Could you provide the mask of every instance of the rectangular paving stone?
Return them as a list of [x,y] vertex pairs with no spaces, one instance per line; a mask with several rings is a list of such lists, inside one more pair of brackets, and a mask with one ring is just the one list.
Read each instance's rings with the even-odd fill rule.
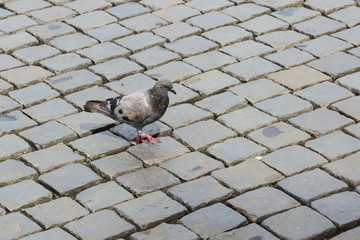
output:
[[355,26],[355,27],[344,30],[333,34],[330,36],[336,37],[348,42],[357,46],[359,46],[360,44],[359,31],[360,33],[360,26]]
[[67,230],[84,239],[94,240],[107,239],[113,239],[117,237],[125,236],[134,231],[135,231],[135,227],[131,224],[119,217],[113,211],[107,210],[101,210],[103,211],[96,212],[82,218],[69,223],[64,226]]
[[283,31],[278,31],[272,32],[256,37],[255,39],[261,42],[269,45],[278,51],[279,51],[292,47],[309,39],[310,38],[306,35],[302,34],[292,30],[287,30]]
[[316,153],[304,147],[297,145],[293,145],[295,146],[290,146],[277,150],[266,155],[262,157],[262,161],[274,169],[280,172],[285,176],[289,176],[311,169],[315,168],[327,163],[327,160],[319,154]]
[[120,153],[104,157],[97,160],[91,162],[91,165],[104,177],[108,179],[114,179],[120,175],[138,170],[142,168],[142,162],[127,152],[122,152]]
[[237,95],[242,97],[253,104],[263,100],[283,94],[290,92],[284,87],[270,80],[266,79],[259,79],[253,81],[235,86],[229,89],[229,90]]
[[265,146],[271,150],[275,150],[279,148],[291,145],[302,143],[309,139],[312,137],[308,134],[283,122],[279,122],[269,126],[255,131],[248,134],[249,138]]
[[344,23],[349,27],[353,27],[358,24],[360,23],[360,8],[355,6],[352,6],[335,12],[328,16]]
[[9,134],[11,135],[5,135],[1,137],[0,138],[0,159],[5,159],[11,157],[15,157],[23,153],[27,152],[31,150],[30,146],[26,141],[14,134]]
[[184,206],[168,197],[165,193],[159,191],[150,193],[138,198],[119,204],[115,206],[115,210],[122,216],[130,219],[142,230],[150,228],[162,222],[167,221],[178,218],[185,214],[187,210]]
[[[138,73],[131,75],[109,83],[107,83],[104,85],[121,95],[127,95],[131,94],[140,90],[152,88],[155,85],[156,81],[146,75],[142,73]],[[151,71],[154,69],[150,70]]]
[[140,3],[154,10],[156,10],[172,6],[178,4],[183,3],[183,1],[181,0],[164,0],[166,1],[158,0],[141,0]]
[[227,165],[234,165],[249,158],[252,158],[263,154],[267,152],[266,148],[256,144],[248,139],[240,137],[236,137],[238,138],[233,138],[225,141],[221,143],[216,144],[207,149],[207,152],[218,159],[222,161]]
[[341,191],[345,190],[349,187],[347,184],[333,177],[327,173],[317,168],[313,170],[309,171],[293,176],[284,179],[277,183],[277,187],[279,187],[302,202],[308,204],[312,201],[329,195]]
[[131,191],[137,196],[141,196],[154,191],[166,189],[176,184],[180,183],[179,179],[175,177],[164,169],[154,166],[152,166],[147,168],[141,169],[134,172],[125,174],[118,177],[116,181]]
[[150,165],[156,165],[186,153],[190,152],[189,149],[172,138],[170,137],[161,137],[158,139],[161,143],[154,143],[154,145],[150,144],[141,144],[128,148],[128,152],[142,160],[145,164]]
[[33,179],[36,175],[37,177],[37,172],[33,169],[30,167],[26,166],[23,162],[11,159],[8,160],[0,162],[0,185],[1,187],[11,184],[9,183],[14,183],[27,179]]
[[76,11],[81,14],[95,10],[106,8],[111,6],[112,5],[108,2],[104,0],[95,1],[87,0],[76,0],[78,1],[69,2],[64,4],[64,6],[66,6]]
[[348,239],[355,238],[359,235],[360,231],[360,227],[356,227],[356,228],[349,230],[338,235],[330,239],[333,240],[344,240]]
[[269,7],[274,10],[279,9],[285,8],[287,7],[300,5],[299,4],[303,2],[299,0],[254,0],[255,3],[264,6]]
[[192,102],[197,100],[200,96],[198,93],[188,88],[181,84],[175,83],[173,84],[173,88],[177,93],[177,95],[171,94],[170,93],[169,100],[169,106],[172,106],[181,103]]
[[201,0],[193,0],[186,3],[187,5],[199,10],[204,13],[207,12],[215,10],[219,10],[223,8],[228,7],[233,5],[230,1],[224,0],[205,0],[207,1]]
[[345,158],[329,163],[322,166],[325,170],[331,173],[335,176],[340,178],[344,181],[351,185],[353,187],[355,187],[360,184],[360,180],[359,171],[356,170],[359,169],[360,165],[359,156],[360,156],[359,152],[354,154],[349,156]]
[[166,43],[166,39],[149,32],[143,32],[145,33],[141,33],[132,35],[122,38],[115,40],[115,44],[116,43],[124,47],[125,47],[133,52],[137,52],[141,50]]
[[30,33],[36,36],[46,43],[50,40],[56,37],[61,36],[67,34],[74,33],[76,29],[72,27],[65,23],[58,21],[54,21],[56,22],[51,22],[46,24],[34,26],[27,29]]
[[111,41],[112,40],[126,36],[131,35],[132,31],[116,23],[112,23],[97,28],[86,31],[85,33],[101,42]]
[[227,46],[219,49],[221,51],[228,54],[233,57],[234,57],[240,61],[244,60],[245,59],[257,56],[262,56],[270,53],[274,51],[274,49],[270,47],[252,40],[246,40],[248,41],[244,41]]
[[350,154],[360,150],[360,141],[357,139],[338,130],[334,132],[306,142],[305,147],[308,147],[318,152],[324,156],[331,161],[336,160]]
[[37,123],[36,122],[32,120],[20,111],[17,110],[15,111],[0,115],[0,120],[1,124],[0,129],[0,135],[16,132],[32,127],[37,125]]
[[291,7],[282,9],[278,11],[272,12],[271,15],[276,17],[292,25],[296,23],[304,21],[313,18],[313,17],[321,15],[322,14],[318,12],[301,6],[302,7]]
[[70,17],[75,16],[76,12],[68,8],[60,6],[53,6],[48,8],[47,8],[30,12],[28,14],[34,18],[44,23],[55,21],[61,21]]
[[3,94],[4,94],[14,89],[14,86],[0,78],[0,93]]
[[27,86],[44,80],[49,77],[53,76],[53,74],[49,71],[37,66],[26,66],[22,67],[16,68],[1,72],[0,75],[2,78],[8,81],[13,84],[19,88]]
[[112,23],[117,22],[117,19],[115,17],[104,11],[98,10],[86,13],[76,16],[76,17],[65,20],[65,22],[83,31],[86,31],[95,28],[100,27],[104,25]]
[[300,203],[295,200],[276,188],[268,187],[264,187],[248,192],[241,195],[231,199],[226,202],[237,210],[242,212],[252,221],[256,222],[260,222],[269,217],[292,208],[300,206]]
[[210,176],[206,176],[201,178],[183,183],[170,188],[167,192],[175,199],[179,201],[184,204],[192,210],[195,210],[205,206],[222,200],[228,197],[233,191],[225,187],[218,183],[215,179]]
[[24,240],[44,240],[48,239],[57,240],[75,240],[77,239],[65,231],[58,227],[56,227],[48,230],[33,234],[30,235],[24,238],[21,239]]
[[291,117],[313,110],[312,104],[302,99],[291,94],[287,93],[282,95],[259,102],[253,105],[257,108],[282,120],[285,120]]
[[71,105],[65,101],[59,98],[57,98],[31,107],[24,110],[23,110],[25,114],[26,114],[40,123],[44,123],[44,122],[62,117],[77,112],[77,109],[76,109]]
[[95,64],[100,63],[114,58],[126,56],[130,54],[130,51],[114,43],[110,42],[104,42],[106,43],[97,44],[91,47],[87,48],[77,51],[77,53],[91,59]]
[[250,159],[237,165],[222,169],[211,172],[211,176],[212,176],[222,183],[240,193],[273,183],[282,179],[282,175],[277,172],[258,160]]
[[88,68],[92,71],[98,74],[109,81],[112,81],[119,78],[124,77],[128,75],[136,73],[141,71],[143,68],[134,62],[129,60],[125,58],[118,58],[116,59],[110,60],[103,63],[97,64],[90,67]]
[[15,58],[10,55],[6,54],[0,54],[0,62],[1,66],[0,67],[0,71],[2,71],[14,68],[23,66],[24,64],[24,63]]
[[164,20],[151,13],[145,13],[145,14],[126,19],[119,22],[122,25],[138,33],[140,32],[147,31],[163,26],[167,24],[167,21]]
[[157,10],[158,11],[153,12],[153,14],[169,22],[178,23],[179,23],[184,20],[189,18],[200,14],[200,10],[199,12],[198,10],[183,4],[179,4],[177,5],[171,6]]
[[206,13],[202,15],[193,17],[189,19],[186,20],[186,23],[188,23],[194,26],[199,27],[205,30],[205,31],[212,30],[212,29],[237,22],[238,21],[234,18],[221,12],[215,11],[211,11],[213,12]]
[[198,36],[192,36],[184,38],[174,41],[164,44],[164,47],[175,52],[179,54],[183,57],[187,57],[211,50],[212,50],[219,46],[217,44],[202,37]]
[[271,11],[269,8],[257,5],[258,4],[249,3],[246,3],[230,7],[223,10],[222,11],[222,12],[240,20],[242,22],[246,21],[252,18],[265,14],[271,13]]
[[187,58],[184,59],[184,61],[200,69],[205,72],[214,69],[218,69],[226,65],[232,64],[236,62],[236,59],[228,55],[218,51],[214,50],[209,52],[204,53]]
[[254,223],[250,224],[240,228],[217,235],[209,240],[235,240],[245,236],[246,239],[250,239],[254,238],[259,237],[262,239],[272,240],[276,240],[279,238],[277,238],[273,235],[258,225]]
[[[302,206],[295,208],[271,217],[263,221],[262,225],[266,228],[272,232],[276,233],[276,235],[282,238],[295,239],[304,239],[319,238],[323,238],[330,235],[334,233],[336,229],[335,225],[329,220],[322,215],[317,212],[306,206]],[[292,226],[298,226],[295,228]]]
[[58,37],[50,41],[51,42],[48,43],[64,52],[71,52],[82,48],[89,47],[93,45],[98,43],[98,41],[82,33],[73,33],[75,34],[71,34],[63,36]]
[[150,12],[150,9],[136,2],[129,2],[127,3],[121,4],[111,8],[107,8],[109,9],[105,10],[119,19],[121,20],[138,15],[145,13]]
[[358,121],[359,121],[360,117],[360,112],[358,108],[356,108],[357,104],[360,102],[360,98],[359,96],[355,96],[331,105],[333,106],[332,107],[337,110],[345,114],[346,115],[351,117]]
[[359,138],[360,134],[359,129],[360,131],[360,124],[358,123],[356,124],[354,124],[349,126],[344,129],[345,132],[349,134],[358,138]]
[[70,143],[72,147],[84,154],[88,157],[92,159],[99,158],[101,155],[106,154],[118,153],[128,147],[130,144],[122,138],[113,134],[108,131],[104,131],[106,132],[101,132],[84,137],[71,142]]
[[130,193],[113,181],[108,181],[110,182],[103,183],[89,188],[83,191],[76,195],[76,200],[85,206],[93,212],[97,211],[104,208],[107,208],[114,205],[128,200],[133,199],[133,197]]
[[[236,135],[235,132],[225,127],[219,123],[211,119],[211,120],[202,121],[194,123],[188,126],[177,129],[173,132],[174,137],[190,145],[193,149],[198,150],[202,150],[209,146],[213,144],[234,136]],[[207,130],[212,129],[212,132]]]
[[62,197],[57,199],[56,199],[46,203],[40,204],[36,206],[26,209],[25,212],[33,218],[38,221],[41,226],[46,229],[57,226],[61,225],[84,216],[90,213],[78,203],[75,201],[67,197]]
[[42,60],[47,58],[52,57],[61,53],[59,50],[50,46],[43,44],[44,45],[34,46],[17,50],[13,53],[14,56],[29,64],[32,64],[37,63]]
[[216,70],[212,70],[195,76],[182,82],[184,85],[199,92],[200,92],[201,95],[211,95],[211,94],[219,92],[227,87],[230,87],[240,82],[235,78],[221,72],[222,71]]
[[9,33],[14,32],[37,24],[38,23],[25,15],[14,15],[16,16],[11,16],[7,18],[0,20],[0,31],[4,31],[2,32]]
[[20,1],[6,3],[5,6],[7,8],[17,13],[25,13],[25,12],[37,9],[39,9],[44,8],[52,5],[47,2],[42,0],[32,0],[28,1],[24,0],[20,0]]
[[1,205],[5,207],[8,211],[12,212],[37,204],[51,200],[52,196],[51,192],[45,189],[44,187],[32,180],[25,180],[18,183],[0,188],[0,201]]
[[140,52],[134,54],[130,56],[130,59],[137,62],[142,65],[146,67],[147,69],[151,69],[158,66],[171,61],[176,60],[180,60],[180,56],[179,55],[175,53],[158,46],[153,47]]
[[318,16],[308,20],[304,21],[293,25],[293,28],[301,33],[311,36],[312,38],[316,38],[322,35],[329,34],[342,30],[346,28],[346,25],[342,23],[323,16]]
[[177,240],[197,240],[198,236],[183,226],[179,224],[172,224],[162,223],[156,227],[142,232],[138,232],[131,235],[130,238],[132,240],[141,240],[152,239],[161,238],[163,237],[168,239]]
[[[263,77],[270,73],[275,72],[281,69],[281,67],[277,65],[272,63],[269,61],[259,57],[253,57],[231,65],[224,67],[222,70],[240,79],[240,80],[248,82],[257,78]],[[263,68],[259,68],[260,64]]]
[[360,73],[358,72],[356,72],[345,76],[338,79],[337,79],[336,83],[340,84],[340,85],[345,87],[351,91],[358,94],[359,92],[360,94],[360,85],[358,81],[357,80],[360,75]]
[[[177,22],[172,24],[153,30],[154,33],[169,40],[170,41],[174,41],[179,39],[182,38],[190,36],[188,35],[199,34],[201,31],[201,29],[196,27],[191,26],[188,24],[181,22]],[[184,47],[184,46],[179,45],[181,46],[174,46],[177,47],[182,47],[183,49],[180,50],[190,50],[188,49],[184,49]],[[184,5],[182,5],[177,5],[173,7],[182,6]],[[197,44],[197,42],[196,42],[192,44]],[[170,42],[167,44],[172,43]]]
[[40,61],[40,65],[44,66],[45,68],[49,69],[57,74],[79,69],[84,68],[90,65],[91,63],[91,59],[81,58],[78,54],[74,53],[67,53],[59,55]]
[[88,187],[93,184],[95,184],[101,181],[101,178],[96,174],[89,168],[80,163],[75,163],[67,165],[47,173],[43,174],[39,177],[39,181],[40,181],[52,189],[54,189],[58,194],[63,195],[70,195],[83,189]]
[[224,167],[222,163],[212,158],[211,158],[204,154],[199,152],[191,152],[175,158],[161,164],[160,167],[164,168],[181,179],[187,181],[206,175],[214,170],[219,169]]
[[23,131],[19,133],[20,136],[26,139],[34,145],[38,149],[45,148],[60,142],[67,142],[76,139],[77,137],[76,133],[62,124],[55,121],[50,121],[38,126],[34,127]]
[[[287,23],[268,15],[263,15],[247,21],[238,25],[243,28],[244,28],[249,31],[253,32],[256,36],[260,35],[274,31],[281,30],[285,30],[290,26]],[[265,22],[268,24],[263,24]]]
[[57,145],[41,150],[28,153],[21,156],[22,159],[32,166],[41,173],[44,173],[71,163],[80,162],[84,160],[84,157],[78,154],[73,152],[71,148],[67,146],[62,143],[57,144]]
[[312,203],[311,206],[325,216],[334,222],[336,226],[342,229],[352,227],[357,225],[360,213],[358,212],[360,200],[360,195],[355,192],[349,192],[345,192],[334,194],[328,197],[317,200]]
[[202,238],[207,239],[211,237],[244,224],[248,222],[245,217],[228,207],[221,203],[217,203],[215,204],[198,210],[187,215],[180,219],[180,222],[192,231],[199,235]]
[[0,230],[0,234],[3,239],[13,239],[25,236],[35,232],[41,231],[42,230],[40,226],[30,219],[19,212],[14,212],[16,213],[11,213],[0,217],[0,224],[2,227]]
[[16,101],[9,97],[2,95],[0,95],[0,103],[1,101],[0,107],[1,109],[0,114],[1,114],[17,109],[21,107],[21,105]]
[[262,112],[254,107],[249,106],[244,108],[225,114],[219,117],[218,120],[226,126],[232,129],[241,134],[246,134],[249,132],[257,129],[271,124],[277,121],[277,119],[267,114]]
[[253,35],[251,33],[239,27],[235,26],[223,26],[225,27],[221,27],[202,33],[201,35],[215,42],[217,42],[221,46],[225,46],[236,42],[239,41],[250,39]]
[[310,8],[315,10],[320,11],[324,14],[328,14],[342,8],[348,7],[355,4],[355,2],[351,0],[345,0],[337,2],[328,1],[310,0],[303,4],[306,6]]
[[302,66],[295,67],[288,70],[276,72],[277,73],[274,73],[270,74],[266,77],[284,86],[293,90],[296,90],[301,89],[307,86],[313,85],[320,82],[326,81],[332,79],[330,77],[312,68],[305,65],[300,65]]
[[288,48],[290,49],[283,50],[266,56],[265,58],[273,62],[282,66],[287,69],[291,68],[292,67],[307,63],[308,62],[315,59],[315,57],[308,53],[304,51],[302,51],[296,48]]

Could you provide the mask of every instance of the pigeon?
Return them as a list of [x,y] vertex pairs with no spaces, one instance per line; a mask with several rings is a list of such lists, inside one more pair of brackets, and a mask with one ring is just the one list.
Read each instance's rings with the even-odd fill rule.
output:
[[102,101],[96,100],[87,101],[83,109],[88,112],[97,112],[109,117],[122,123],[126,123],[136,128],[138,136],[133,139],[137,139],[137,144],[149,141],[153,144],[153,141],[159,142],[159,140],[149,135],[145,134],[142,130],[143,127],[156,121],[162,117],[166,110],[169,104],[169,99],[168,92],[176,93],[171,82],[167,80],[159,80],[152,88],[138,91],[129,95],[123,96],[118,96],[114,98],[110,98]]

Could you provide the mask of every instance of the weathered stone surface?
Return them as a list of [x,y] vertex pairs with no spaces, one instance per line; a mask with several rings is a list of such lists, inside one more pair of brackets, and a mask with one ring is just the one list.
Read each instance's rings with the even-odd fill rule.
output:
[[11,135],[5,135],[1,137],[0,138],[0,159],[5,159],[10,157],[11,156],[15,156],[29,151],[31,148],[27,142],[21,138],[14,134],[9,134]]
[[82,14],[83,13],[89,12],[91,11],[109,7],[112,5],[110,3],[104,0],[95,1],[87,0],[76,0],[78,1],[69,2],[64,4],[64,6],[66,6]]
[[293,24],[307,20],[316,16],[318,16],[322,14],[320,13],[304,7],[291,7],[289,8],[281,9],[281,10],[273,12],[270,14],[290,24]]
[[212,51],[204,53],[184,59],[184,61],[204,71],[208,71],[213,69],[217,69],[229,64],[235,63],[236,62],[235,58],[229,56],[218,51]]
[[223,46],[234,43],[238,41],[250,39],[252,36],[252,34],[245,30],[239,27],[235,26],[225,26],[223,27],[218,28],[203,33],[202,36],[203,36],[211,40],[216,42],[222,46]]
[[333,33],[342,30],[346,28],[346,25],[342,23],[323,16],[318,16],[316,17],[311,19],[303,22],[298,23],[293,25],[293,28],[301,33],[308,35],[314,38],[318,37],[322,35]]
[[18,15],[14,16],[11,16],[2,20],[0,20],[0,30],[6,33],[9,33],[17,31],[37,24],[36,22],[27,16],[25,15]]
[[2,71],[14,68],[23,66],[24,64],[20,61],[10,55],[6,54],[1,54],[0,57],[0,61],[1,65],[0,70]]
[[200,10],[199,12],[198,10],[182,4],[177,4],[179,5],[172,6],[155,11],[154,14],[155,15],[164,19],[169,22],[174,22],[179,23],[184,20],[186,19],[200,14]]
[[272,32],[256,37],[256,41],[257,40],[264,43],[269,45],[278,51],[280,51],[294,46],[299,43],[300,43],[309,39],[309,37],[305,35],[292,30],[288,30],[286,31],[278,31]]
[[245,3],[243,4],[242,4],[224,9],[222,12],[227,14],[238,19],[243,22],[255,17],[265,14],[267,14],[271,12],[269,8],[257,5],[258,4],[249,3]]
[[256,190],[250,191],[229,200],[226,202],[238,210],[242,212],[250,219],[255,222],[260,222],[269,217],[276,214],[301,205],[295,200],[276,188],[267,187],[263,187]]
[[11,213],[0,217],[0,223],[1,225],[0,234],[3,239],[13,239],[28,235],[30,234],[41,230],[40,226],[19,212],[14,212],[16,213]]
[[[187,37],[190,35],[197,34],[201,32],[201,29],[182,22],[177,22],[172,24],[171,24],[154,30],[154,33],[171,41],[177,40],[181,38]],[[184,48],[184,45],[179,44],[175,44],[175,46],[169,46],[169,49],[173,48],[181,48],[177,50],[184,51],[196,51],[196,49],[194,48],[187,48],[189,49]],[[210,44],[208,42],[208,46],[203,46],[208,49]],[[193,44],[199,44],[196,42],[189,42]],[[171,44],[173,42],[171,42],[167,44]],[[179,52],[180,51],[175,51],[175,49],[174,50],[175,52]],[[215,43],[209,42],[213,44]]]
[[47,42],[52,39],[56,37],[75,32],[75,29],[67,24],[62,22],[53,22],[45,24],[36,26],[35,26],[28,28],[28,31],[34,35],[38,37],[45,42]]
[[199,10],[202,12],[208,12],[214,10],[218,10],[233,5],[230,1],[224,0],[206,0],[208,1],[200,0],[193,0],[186,3],[187,5]]
[[11,133],[15,131],[20,131],[37,125],[36,122],[32,120],[20,111],[17,110],[15,111],[0,115],[0,120],[1,124],[0,129],[0,135]]
[[114,58],[126,56],[130,54],[130,51],[114,43],[109,42],[105,42],[107,43],[98,44],[88,48],[77,51],[80,55],[83,55],[91,59],[96,63],[100,63]]
[[360,37],[359,39],[360,26],[357,26],[352,28],[344,30],[343,31],[332,34],[332,36],[339,38],[357,46],[360,45]]
[[116,23],[112,23],[107,25],[86,31],[86,35],[87,34],[101,42],[109,41],[122,37],[130,35],[132,31]]
[[143,32],[145,33],[142,33],[131,35],[127,37],[121,38],[117,40],[115,40],[116,43],[122,46],[127,48],[133,52],[137,52],[141,50],[165,43],[166,41],[165,39],[152,33],[148,32]]
[[16,50],[20,48],[29,46],[38,43],[38,40],[30,34],[24,31],[20,31],[13,34],[8,34],[0,36],[0,49],[6,53]]
[[48,43],[63,51],[64,52],[71,52],[85,47],[89,47],[94,44],[99,43],[96,40],[84,34],[80,33],[73,33],[75,34],[71,34],[59,37],[52,40]]
[[161,222],[166,221],[177,218],[183,215],[187,210],[184,206],[168,197],[167,195],[159,191],[150,193],[138,198],[119,204],[115,206],[115,210],[119,212],[120,215],[131,219],[141,230],[145,229],[150,228],[157,224]]
[[296,6],[300,4],[302,2],[298,0],[255,0],[254,2],[257,4],[264,6],[269,7],[274,10],[279,9],[280,9],[292,6]]
[[179,224],[173,224],[161,223],[161,224],[154,228],[150,229],[146,231],[134,233],[130,237],[131,240],[136,240],[157,239],[165,238],[175,240],[197,240],[198,236],[183,226]]
[[144,5],[139,4],[136,2],[130,2],[128,3],[123,4],[110,8],[109,7],[106,11],[115,16],[119,19],[121,20],[124,19],[138,15],[149,12],[150,10],[149,8],[142,6]]
[[343,86],[347,88],[353,92],[356,93],[360,93],[360,85],[358,80],[357,82],[357,80],[360,75],[360,73],[356,72],[345,76],[338,79],[337,78],[337,83],[338,83]]
[[277,238],[273,235],[258,225],[254,223],[242,227],[228,232],[223,233],[211,238],[210,240],[235,240],[243,238],[248,239],[255,239],[260,236],[260,239],[272,240],[276,240],[279,238]]
[[1,72],[0,75],[2,78],[17,86],[19,88],[30,85],[35,83],[40,82],[53,75],[51,72],[37,66],[23,66],[25,67],[16,68]]
[[303,4],[308,7],[315,10],[320,11],[325,14],[328,14],[335,11],[355,4],[354,1],[348,0],[344,0],[337,2],[328,1],[310,0]]
[[273,62],[282,66],[287,69],[291,68],[292,67],[307,63],[308,62],[315,59],[315,57],[308,53],[304,51],[302,51],[296,48],[288,48],[290,49],[283,50],[266,56],[265,58]]
[[233,57],[234,57],[240,61],[245,60],[245,59],[257,56],[261,56],[266,55],[273,52],[274,50],[273,48],[252,40],[246,40],[248,41],[244,41],[227,46],[219,49],[221,51],[228,54]]
[[[334,233],[336,228],[334,224],[329,220],[317,212],[308,207],[304,206],[302,206],[289,210],[285,212],[271,217],[263,221],[262,225],[268,229],[276,233],[279,237],[291,239],[302,239],[321,238],[325,237]],[[298,227],[293,228],[294,224]]]
[[137,32],[149,31],[150,30],[160,27],[167,24],[167,22],[151,13],[147,13],[145,14],[126,19],[121,21],[120,24],[123,25],[128,28]]
[[29,179],[33,179],[37,174],[35,170],[27,166],[23,163],[20,161],[10,159],[3,162],[0,162],[0,186],[4,186],[9,184],[12,183],[18,182],[22,180]]
[[180,219],[180,222],[192,231],[196,233],[201,237],[206,239],[246,223],[247,219],[235,211],[221,203],[217,203],[208,207],[203,208],[196,211]]
[[214,49],[219,46],[217,44],[202,37],[198,36],[191,36],[185,38],[164,44],[164,47],[175,52],[179,54],[183,57],[187,57]]
[[74,53],[68,53],[64,54],[58,55],[57,56],[40,61],[40,64],[46,68],[51,70],[57,74],[66,72],[79,69],[84,68],[90,65],[91,64],[91,60],[86,58],[81,58],[78,54]]
[[345,114],[346,115],[351,117],[358,121],[360,120],[360,112],[358,108],[356,108],[356,107],[360,101],[360,97],[358,96],[354,96],[354,97],[341,101],[332,105],[333,108]]
[[56,240],[75,240],[77,239],[65,231],[58,227],[55,227],[48,230],[33,234],[24,238],[21,239],[24,240],[45,240],[49,239]]
[[87,215],[89,212],[78,203],[75,201],[67,197],[62,197],[57,199],[56,199],[46,203],[40,204],[31,208],[26,209],[25,212],[38,221],[43,228],[47,229],[74,220],[83,216]]
[[[245,22],[240,24],[239,26],[244,28],[249,31],[253,32],[256,36],[260,35],[274,31],[281,30],[285,30],[288,28],[289,24],[273,17],[268,15],[263,15]],[[265,22],[268,24],[263,24],[263,22]]]
[[104,11],[98,10],[96,11],[95,11],[79,15],[73,18],[67,19],[66,22],[71,25],[83,31],[89,30],[98,27],[111,23],[118,21],[115,17]]
[[360,231],[360,227],[358,227],[347,231],[340,234],[335,237],[331,238],[331,240],[339,240],[354,239],[352,238],[356,239],[358,235],[359,237]]
[[295,145],[296,146],[291,146],[280,149],[262,157],[262,161],[273,168],[280,172],[286,176],[290,176],[294,174],[299,173],[305,170],[312,169],[320,166],[327,162],[325,158],[318,154],[308,149],[301,146]]
[[254,189],[277,181],[283,178],[279,173],[267,166],[263,163],[254,159],[250,159],[237,165],[233,166],[223,169],[213,171],[211,175],[227,186],[241,193],[245,191]]
[[217,11],[213,11],[202,15],[193,17],[187,20],[186,22],[193,25],[201,28],[205,30],[206,31],[211,30],[218,27],[231,24],[236,22],[236,19],[227,15]]
[[[140,90],[152,88],[156,82],[156,81],[142,73],[138,73],[122,78],[119,80],[104,84],[112,90],[120,94],[121,95],[127,95],[131,94]],[[150,70],[151,71],[155,69]]]
[[157,46],[150,48],[140,52],[134,54],[130,56],[130,59],[135,61],[139,63],[149,69],[153,68],[168,62],[175,60],[180,60],[180,56],[179,55],[164,48]]
[[55,21],[60,21],[75,15],[75,12],[72,10],[68,8],[60,6],[54,6],[47,8],[30,12],[29,15],[45,23]]
[[352,27],[360,23],[360,10],[359,8],[355,6],[350,6],[352,7],[349,7],[333,13],[328,16],[344,23],[349,27]]

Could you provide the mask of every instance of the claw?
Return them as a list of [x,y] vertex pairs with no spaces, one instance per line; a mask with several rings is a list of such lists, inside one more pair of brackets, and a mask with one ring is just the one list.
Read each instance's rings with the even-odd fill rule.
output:
[[136,139],[137,139],[137,144],[138,144],[149,141],[153,144],[155,143],[153,141],[159,142],[159,140],[149,135],[145,134],[141,135],[143,136],[137,136],[133,138]]

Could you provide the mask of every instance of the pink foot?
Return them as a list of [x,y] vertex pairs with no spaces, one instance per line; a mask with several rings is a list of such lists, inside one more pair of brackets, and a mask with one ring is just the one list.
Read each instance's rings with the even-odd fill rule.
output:
[[137,136],[133,139],[137,139],[138,140],[137,144],[149,141],[152,143],[153,143],[153,141],[159,142],[160,141],[155,138],[149,135],[145,134],[142,135],[146,138],[144,138],[141,136]]

